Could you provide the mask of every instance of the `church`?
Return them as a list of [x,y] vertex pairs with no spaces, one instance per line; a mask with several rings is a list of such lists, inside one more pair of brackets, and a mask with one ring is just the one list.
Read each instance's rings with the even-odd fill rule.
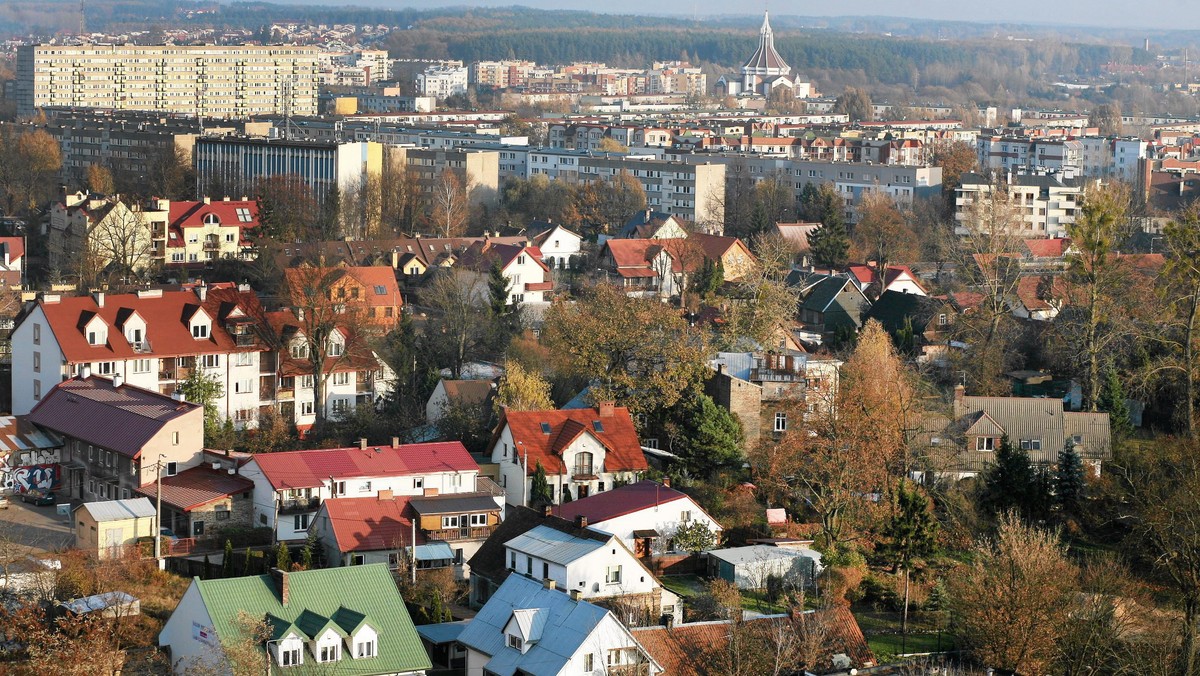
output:
[[764,19],[761,27],[758,47],[741,68],[741,82],[723,76],[714,87],[716,95],[747,96],[770,96],[782,86],[798,98],[807,98],[813,94],[810,83],[800,81],[798,77],[793,76],[791,68],[776,50],[768,13],[764,11]]

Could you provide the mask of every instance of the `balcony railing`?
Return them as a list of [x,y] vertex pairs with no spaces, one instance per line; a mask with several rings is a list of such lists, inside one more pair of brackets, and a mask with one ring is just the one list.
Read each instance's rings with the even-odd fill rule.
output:
[[315,511],[319,508],[321,500],[319,497],[310,497],[308,498],[285,498],[278,500],[278,512],[281,514]]
[[587,465],[575,465],[572,474],[573,479],[578,480],[590,479],[596,477],[594,465],[589,464]]
[[496,526],[484,526],[480,527],[474,527],[443,529],[426,531],[426,536],[428,540],[436,540],[449,541],[479,539],[487,539],[494,531]]
[[294,400],[295,396],[294,392],[294,388],[286,388],[280,387],[276,393],[276,399],[279,401],[289,401]]

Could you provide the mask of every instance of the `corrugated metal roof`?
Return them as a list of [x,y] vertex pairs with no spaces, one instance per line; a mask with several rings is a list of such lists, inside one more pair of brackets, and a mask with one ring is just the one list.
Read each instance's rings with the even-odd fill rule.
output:
[[410,499],[410,503],[415,511],[419,514],[431,514],[461,512],[479,512],[500,510],[500,506],[496,503],[496,499],[488,494],[477,494],[451,494],[428,497],[415,497]]
[[[546,589],[541,583],[513,574],[504,582],[459,636],[460,643],[491,658],[486,665],[487,670],[500,676],[509,676],[519,670],[532,676],[558,676],[582,644],[609,612],[586,601],[573,601],[564,591]],[[507,646],[503,630],[515,611],[523,609],[537,609],[545,612],[546,618],[543,634],[554,639],[537,641],[524,654]]]
[[417,546],[414,555],[417,561],[442,560],[449,560],[453,559],[455,555],[450,545],[444,542],[433,542],[426,544]]
[[820,555],[813,551],[801,548],[785,548],[766,545],[752,545],[748,546],[713,550],[708,551],[709,556],[735,565],[784,558],[797,558],[802,557],[813,558],[812,554],[817,554],[817,562]]
[[116,521],[133,518],[153,517],[156,513],[154,506],[148,498],[139,498],[85,503],[80,507],[86,510],[96,522]]
[[457,641],[459,637],[471,620],[462,620],[460,621],[418,626],[416,628],[419,635],[426,641],[435,645],[439,645]]
[[605,546],[607,542],[581,538],[553,529],[543,525],[539,525],[521,535],[506,542],[505,547],[557,564],[566,565]]
[[45,431],[29,423],[26,416],[0,416],[0,453],[54,448],[63,446],[62,439],[53,433]]

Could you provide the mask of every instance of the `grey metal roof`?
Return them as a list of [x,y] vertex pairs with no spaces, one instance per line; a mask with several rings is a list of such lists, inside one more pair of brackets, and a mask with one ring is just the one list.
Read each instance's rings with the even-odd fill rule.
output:
[[[1083,437],[1077,447],[1081,456],[1091,459],[1110,459],[1111,445],[1109,420],[1107,413],[1080,413],[1065,411],[1062,400],[1053,398],[964,396],[954,404],[954,413],[957,419],[960,433],[968,433],[976,423],[990,427],[979,415],[984,414],[1000,428],[999,433],[1006,434],[1013,445],[1018,447],[1022,439],[1040,440],[1041,451],[1029,451],[1030,459],[1036,462],[1052,463],[1057,461],[1058,452],[1063,448],[1066,439],[1077,435]],[[966,450],[971,461],[978,462],[994,458],[994,452],[975,452],[969,442]]]
[[605,546],[608,542],[577,537],[545,526],[539,525],[521,535],[506,542],[505,547],[560,565],[567,565]]
[[[609,612],[586,601],[574,601],[563,591],[546,589],[542,584],[519,575],[510,575],[462,632],[458,640],[463,646],[492,657],[486,665],[487,670],[500,676],[510,676],[518,670],[532,676],[553,676],[560,674],[571,658]],[[545,611],[546,616],[543,635],[553,640],[538,640],[524,654],[507,646],[503,630],[516,610],[536,609]]]
[[84,503],[80,508],[86,510],[96,522],[114,521],[135,518],[152,517],[156,514],[154,506],[148,498],[138,498],[96,502]]
[[708,551],[708,555],[735,565],[785,558],[812,557],[809,549],[787,548],[761,544],[748,546],[714,550]]
[[457,641],[459,637],[469,624],[471,620],[463,620],[459,621],[417,626],[417,633],[426,641],[435,645],[440,645]]

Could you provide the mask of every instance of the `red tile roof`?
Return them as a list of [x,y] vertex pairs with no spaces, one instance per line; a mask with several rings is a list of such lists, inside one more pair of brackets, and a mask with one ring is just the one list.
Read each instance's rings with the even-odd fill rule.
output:
[[132,458],[138,457],[145,446],[167,423],[189,414],[203,415],[200,405],[178,401],[170,397],[127,384],[115,389],[111,380],[94,376],[85,379],[75,378],[56,384],[29,413],[28,420],[37,425],[63,435],[111,450]]
[[7,252],[10,263],[15,262],[23,257],[25,253],[25,247],[24,238],[20,237],[0,237],[0,253]]
[[302,285],[319,278],[321,284],[338,286],[341,279],[345,276],[350,276],[363,290],[363,297],[357,300],[367,307],[401,307],[403,303],[394,271],[390,266],[352,266],[333,268],[289,268],[284,271],[289,283]]
[[[64,356],[70,364],[132,359],[138,357],[164,357],[265,350],[269,345],[260,334],[269,332],[261,306],[254,291],[240,291],[232,284],[209,285],[205,302],[193,291],[163,291],[160,296],[139,297],[135,294],[108,295],[102,309],[92,296],[65,297],[56,302],[38,301],[40,306]],[[150,345],[150,352],[137,352],[125,339],[121,326],[134,311],[146,322],[145,341]],[[223,324],[238,311],[254,325],[256,339],[251,345],[238,346]],[[89,345],[83,326],[97,314],[107,326],[108,340],[103,345]],[[192,336],[188,321],[200,307],[213,319],[209,337],[197,339]]]
[[1069,290],[1066,280],[1061,276],[1027,276],[1019,279],[1015,291],[1016,296],[1029,311],[1041,311],[1054,309],[1052,302],[1060,305],[1066,302],[1069,295]]
[[410,444],[395,446],[369,446],[364,450],[357,447],[295,451],[255,455],[254,460],[275,490],[318,487],[330,478],[377,477],[426,474],[430,473],[479,471],[478,465],[459,441]]
[[556,506],[553,511],[554,515],[572,521],[578,516],[585,516],[589,523],[593,524],[645,509],[687,498],[684,493],[651,480],[645,480],[596,494],[564,504]]
[[[162,502],[186,512],[218,500],[224,499],[234,494],[252,491],[254,486],[252,481],[242,476],[212,469],[207,463],[180,472],[176,475],[162,478]],[[153,499],[157,493],[157,484],[151,483],[138,488],[138,492]]]
[[[520,443],[528,456],[528,472],[532,475],[539,460],[547,472],[557,472],[562,452],[583,434],[590,434],[606,448],[606,456],[602,467],[609,472],[644,470],[648,468],[635,428],[626,407],[614,407],[612,415],[602,416],[596,408],[563,410],[523,411],[504,410],[492,438],[491,446],[494,447],[503,429],[508,425],[514,443]],[[603,432],[594,429],[596,420],[602,423]],[[549,425],[550,434],[542,432],[542,423]]]
[[[356,498],[338,498],[327,500],[323,503],[339,550],[344,553],[401,549],[412,544],[413,536],[412,512],[409,508],[409,497],[386,498],[374,497]],[[423,544],[425,539],[419,528],[416,534],[417,544]]]
[[1070,246],[1071,240],[1067,238],[1055,238],[1051,239],[1028,239],[1024,240],[1024,244],[1034,258],[1061,258],[1064,254],[1065,250]]
[[[168,210],[168,221],[169,237],[173,240],[172,245],[179,246],[183,241],[183,228],[205,227],[205,218],[211,215],[216,217],[219,225],[225,227],[236,226],[240,227],[240,243],[248,245],[250,233],[259,227],[258,202],[253,200],[238,201],[228,200],[219,200],[207,204],[202,201],[171,201]],[[249,220],[244,220],[238,210],[248,213]]]

